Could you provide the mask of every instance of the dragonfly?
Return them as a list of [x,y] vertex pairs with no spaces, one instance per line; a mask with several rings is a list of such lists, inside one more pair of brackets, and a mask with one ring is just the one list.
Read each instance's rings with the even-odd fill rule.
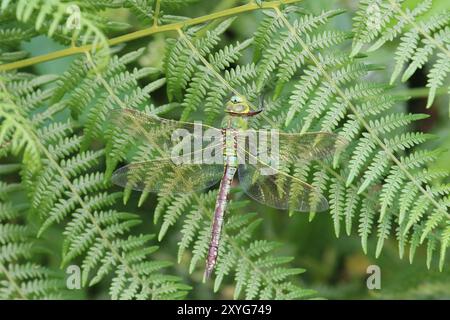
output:
[[112,116],[115,130],[123,130],[133,139],[133,143],[142,144],[149,148],[149,160],[131,163],[115,171],[112,176],[112,182],[127,189],[145,192],[168,192],[173,195],[197,192],[210,188],[220,182],[212,222],[210,239],[204,275],[207,280],[213,272],[218,259],[221,235],[227,204],[230,199],[230,191],[236,175],[239,179],[240,186],[249,197],[263,204],[278,209],[303,212],[319,212],[328,209],[328,203],[321,191],[304,181],[293,172],[292,166],[300,167],[314,160],[330,157],[344,147],[346,143],[338,134],[326,132],[292,133],[250,128],[248,119],[257,116],[265,109],[251,110],[247,100],[239,96],[232,96],[225,105],[225,115],[220,128],[198,123],[170,120],[132,109],[116,109]]

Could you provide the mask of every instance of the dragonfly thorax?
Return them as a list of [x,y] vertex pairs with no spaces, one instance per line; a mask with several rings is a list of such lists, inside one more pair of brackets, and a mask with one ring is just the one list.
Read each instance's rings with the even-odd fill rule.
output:
[[223,120],[222,124],[222,128],[226,128],[239,129],[244,130],[248,128],[247,118],[230,115],[227,115]]

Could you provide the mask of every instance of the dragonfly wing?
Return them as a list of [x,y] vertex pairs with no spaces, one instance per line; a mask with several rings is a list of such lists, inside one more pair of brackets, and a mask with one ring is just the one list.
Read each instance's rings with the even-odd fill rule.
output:
[[316,159],[324,159],[334,155],[336,151],[339,151],[343,149],[347,143],[343,138],[336,134],[324,132],[310,132],[312,133],[296,134],[281,133],[279,142],[281,153],[284,158],[288,158],[295,161],[310,161]]
[[249,164],[240,164],[238,172],[240,184],[247,195],[261,203],[279,209],[304,212],[320,212],[328,209],[328,203],[324,196],[317,189],[305,182],[293,176],[269,166],[259,162],[255,165]]
[[110,119],[111,128],[117,140],[120,141],[124,135],[132,140],[133,145],[138,146],[143,144],[149,145],[162,157],[167,157],[172,154],[177,147],[179,152],[190,153],[192,149],[200,149],[204,148],[209,144],[216,144],[220,143],[222,136],[221,131],[216,128],[198,123],[194,123],[165,119],[135,110],[126,108],[124,109],[116,109],[111,112]]
[[165,160],[156,160],[130,164],[119,169],[113,173],[112,182],[120,186],[134,190],[152,192],[158,192],[161,190],[169,190],[172,194],[183,193],[189,193],[200,190],[205,189],[214,185],[220,180],[223,174],[223,166],[218,164],[176,164],[170,159]]
[[274,156],[279,158],[281,162],[285,163],[308,162],[317,159],[324,159],[333,155],[337,151],[342,150],[347,144],[346,140],[336,134],[324,132],[298,133],[285,133],[277,131],[265,130],[244,130],[239,133],[240,142],[245,144],[246,148],[251,154],[256,155],[266,154],[270,157]]

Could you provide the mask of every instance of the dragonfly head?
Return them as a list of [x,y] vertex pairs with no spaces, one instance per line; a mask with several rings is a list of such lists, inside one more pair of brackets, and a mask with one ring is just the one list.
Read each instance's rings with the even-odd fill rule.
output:
[[253,116],[260,113],[263,110],[251,111],[248,102],[243,99],[242,97],[236,95],[231,97],[231,98],[226,105],[225,113],[226,112],[233,116],[240,116],[244,117]]

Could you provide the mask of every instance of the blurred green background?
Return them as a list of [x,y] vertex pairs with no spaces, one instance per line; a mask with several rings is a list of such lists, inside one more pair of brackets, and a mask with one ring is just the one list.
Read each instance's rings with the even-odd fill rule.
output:
[[[312,222],[308,222],[308,216],[300,214],[290,217],[286,214],[252,202],[246,211],[257,211],[264,220],[263,226],[260,230],[262,238],[284,242],[281,253],[295,257],[292,266],[304,268],[308,271],[300,276],[305,288],[316,289],[321,297],[332,299],[347,299],[388,298],[411,299],[417,298],[450,299],[450,270],[447,264],[443,272],[439,272],[435,264],[427,271],[425,260],[425,248],[418,248],[413,265],[408,262],[408,252],[403,259],[399,258],[396,240],[388,239],[380,258],[374,259],[375,241],[369,241],[369,255],[363,255],[360,243],[360,238],[355,234],[349,237],[343,234],[336,238],[330,216],[326,214],[318,214]],[[439,95],[430,109],[425,109],[427,93],[424,89],[426,82],[426,71],[420,69],[407,83],[401,84],[397,83],[393,90],[414,97],[403,106],[406,111],[416,113],[428,113],[430,117],[418,123],[416,129],[435,134],[438,138],[430,142],[429,146],[450,149],[450,121],[448,111],[448,96]],[[147,53],[137,61],[142,66],[161,67],[166,37],[176,36],[169,34],[158,34],[152,37],[140,39],[127,44],[124,50],[129,51],[142,47],[147,47]],[[333,20],[337,29],[351,30],[351,20],[358,3],[352,0],[307,0],[301,4],[315,12],[332,8],[343,8],[349,11]],[[225,34],[225,40],[229,42],[239,41],[251,36],[262,16],[259,11],[239,16],[230,29]],[[242,4],[245,1],[229,0],[221,1],[203,1],[173,13],[180,15],[194,17]],[[379,80],[389,81],[393,63],[394,42],[388,44],[368,57],[369,62],[385,65],[385,69],[372,75]],[[193,299],[203,298],[227,299],[232,298],[232,288],[227,288],[213,295],[210,284],[196,284],[189,297]],[[47,38],[40,37],[22,46],[34,56],[53,51],[61,47]],[[74,58],[70,57],[36,65],[29,69],[42,74],[52,73],[61,74]],[[172,231],[161,243],[161,250],[157,253],[161,259],[174,260],[179,235]],[[160,230],[158,225],[153,225],[152,214],[156,200],[154,196],[146,202],[145,206],[138,209],[145,222],[142,231],[156,233]],[[368,290],[366,286],[367,267],[373,263],[381,267],[381,290]],[[112,19],[129,23],[136,30],[145,27],[126,10],[119,15],[115,9]],[[98,286],[89,289],[82,295],[88,298],[108,298],[107,288]],[[54,232],[47,237],[43,246],[50,251],[59,241],[60,233]],[[434,0],[433,9],[429,14],[445,9],[450,9],[450,0]],[[450,152],[446,151],[437,162],[438,167],[450,171]],[[153,103],[160,105],[166,103],[166,95],[163,90],[153,95]],[[188,283],[187,267],[176,265],[174,272],[185,278]],[[250,53],[242,58],[243,64],[252,60]],[[200,271],[192,277],[201,281],[202,275]],[[130,204],[137,204],[137,199],[131,199]],[[56,259],[47,263],[58,265]],[[419,1],[408,1],[414,3]]]

